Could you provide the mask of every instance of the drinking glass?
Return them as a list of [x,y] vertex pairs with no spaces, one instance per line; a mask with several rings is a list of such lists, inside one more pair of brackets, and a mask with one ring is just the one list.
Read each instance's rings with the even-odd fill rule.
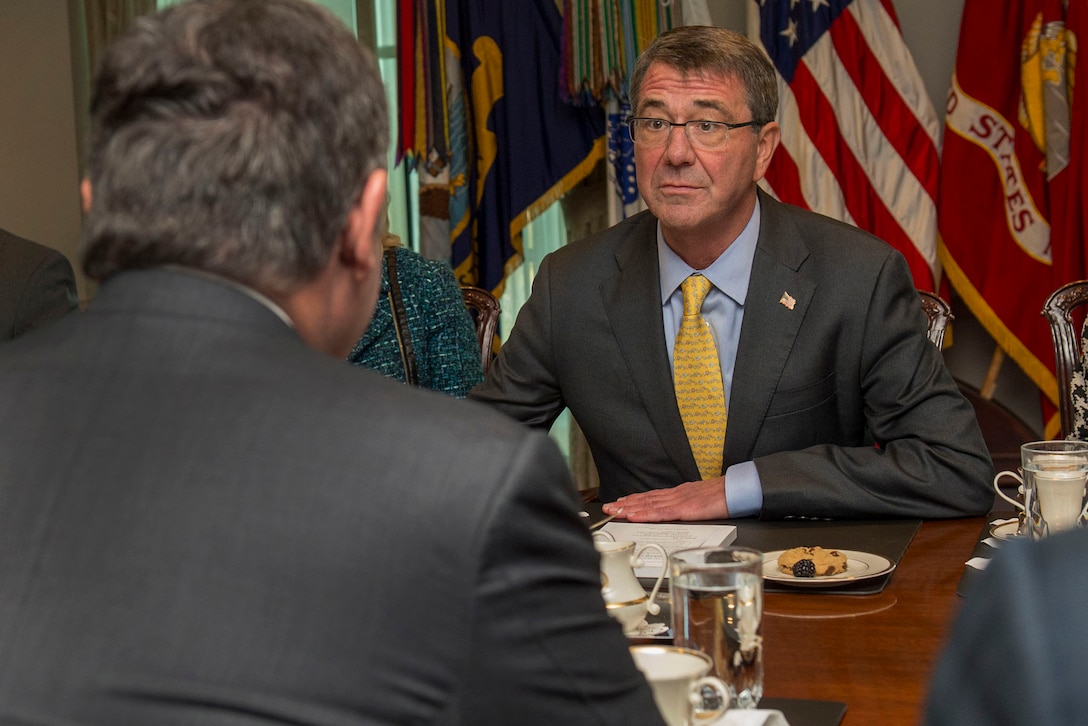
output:
[[[1081,524],[1085,515],[1085,491],[1088,480],[1088,443],[1074,440],[1051,440],[1026,443],[1021,448],[1022,475],[1009,471],[999,472],[994,481],[998,494],[1025,512],[1029,532],[1034,540],[1051,534],[1075,528]],[[1023,504],[1007,496],[1000,489],[998,483],[1002,477],[1010,477],[1022,483]]]
[[679,550],[670,555],[670,588],[672,596],[672,621],[675,645],[700,651],[710,656],[715,664],[713,674],[725,683],[730,692],[732,708],[756,708],[763,692],[762,628],[762,607],[763,591],[762,568],[763,553],[753,549],[740,547],[714,547]]

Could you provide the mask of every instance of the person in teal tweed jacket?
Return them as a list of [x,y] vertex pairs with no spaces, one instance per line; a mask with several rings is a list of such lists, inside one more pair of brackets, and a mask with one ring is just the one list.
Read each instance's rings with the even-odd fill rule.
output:
[[[403,247],[389,245],[395,252],[397,273],[415,359],[419,386],[462,398],[484,378],[474,325],[465,305],[459,285],[449,265],[445,262],[430,260]],[[392,378],[407,382],[404,362],[398,342],[391,303],[388,267],[383,259],[380,295],[371,323],[347,358],[352,364],[372,369]]]

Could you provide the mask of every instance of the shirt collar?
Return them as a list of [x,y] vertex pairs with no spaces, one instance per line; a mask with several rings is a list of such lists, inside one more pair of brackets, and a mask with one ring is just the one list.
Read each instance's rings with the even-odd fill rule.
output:
[[266,296],[252,288],[231,279],[199,269],[178,265],[168,264],[162,266],[164,269],[201,278],[224,285],[236,290],[263,305],[272,312],[291,328],[295,328],[293,321],[281,307]]
[[663,306],[686,278],[695,272],[699,272],[708,278],[714,286],[741,306],[745,303],[759,232],[761,209],[757,198],[752,215],[744,228],[735,240],[710,266],[703,270],[695,270],[685,263],[665,242],[659,221],[657,227],[657,241],[660,275],[661,302]]

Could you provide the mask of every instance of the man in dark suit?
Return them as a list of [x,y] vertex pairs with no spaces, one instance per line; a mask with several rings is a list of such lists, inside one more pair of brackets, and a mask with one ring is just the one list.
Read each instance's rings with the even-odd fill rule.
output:
[[954,621],[949,641],[933,672],[925,715],[926,726],[1053,724],[1073,725],[1088,723],[1084,693],[1084,675],[1088,662],[1088,630],[1085,619],[1085,604],[1088,600],[1088,532],[1081,530],[1055,535],[1039,542],[1017,541],[1003,545],[969,592]]
[[[722,518],[758,514],[764,517],[947,517],[985,513],[992,501],[992,466],[970,404],[962,397],[935,347],[927,340],[925,319],[904,258],[888,245],[855,228],[775,201],[757,188],[779,141],[775,71],[762,51],[742,36],[716,27],[683,27],[661,34],[640,58],[631,79],[632,131],[639,188],[649,210],[598,235],[556,251],[542,262],[532,293],[484,383],[470,394],[526,423],[545,428],[568,406],[585,434],[599,473],[605,511],[636,521]],[[718,430],[689,426],[674,387],[673,357],[684,328],[686,279],[709,279],[709,294],[691,316],[696,330],[711,327],[718,400],[709,419]],[[689,441],[709,438],[714,461],[697,460]]]
[[77,305],[76,283],[71,265],[63,255],[54,250],[0,229],[0,340],[11,339],[38,325],[51,321],[75,309]]
[[599,564],[563,460],[550,441],[479,405],[413,389],[343,362],[373,311],[380,277],[379,221],[386,192],[387,110],[375,62],[329,12],[303,0],[193,0],[144,19],[106,54],[94,85],[83,265],[102,287],[88,311],[0,347],[0,410],[20,412],[0,420],[0,722],[27,724],[486,724],[661,724],[650,693],[601,597]]

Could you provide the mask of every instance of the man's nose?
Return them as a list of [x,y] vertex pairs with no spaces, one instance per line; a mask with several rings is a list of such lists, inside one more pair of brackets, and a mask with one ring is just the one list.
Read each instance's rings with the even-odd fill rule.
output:
[[689,163],[694,159],[694,150],[687,135],[687,127],[678,125],[670,128],[668,137],[666,143],[665,152],[667,160],[672,164],[677,165]]

